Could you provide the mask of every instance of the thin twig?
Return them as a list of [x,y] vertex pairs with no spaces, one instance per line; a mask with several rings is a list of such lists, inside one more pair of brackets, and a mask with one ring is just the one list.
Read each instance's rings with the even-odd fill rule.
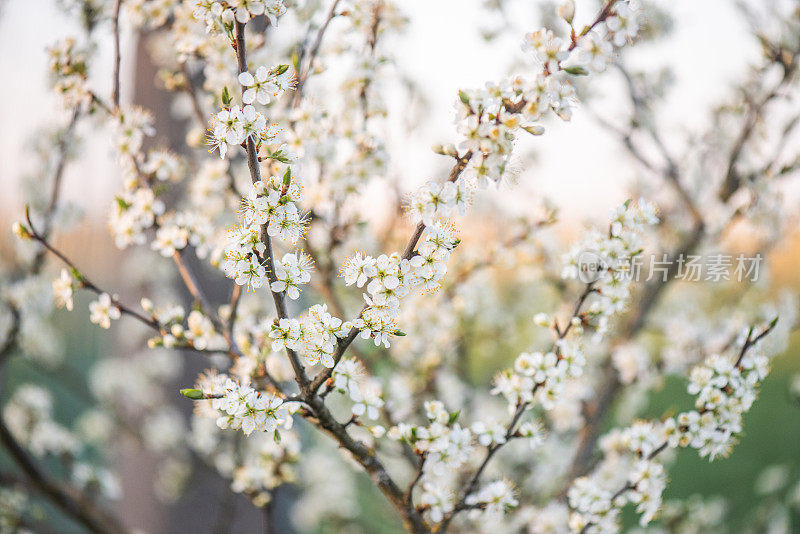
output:
[[114,49],[113,70],[112,102],[115,110],[119,108],[120,100],[120,65],[121,61],[120,52],[120,42],[119,21],[121,0],[115,0],[113,8],[112,22],[113,44]]

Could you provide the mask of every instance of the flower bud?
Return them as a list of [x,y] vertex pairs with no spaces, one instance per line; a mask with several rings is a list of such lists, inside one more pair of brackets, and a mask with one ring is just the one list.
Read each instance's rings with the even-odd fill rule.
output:
[[538,125],[532,125],[528,126],[523,126],[522,128],[526,131],[532,135],[537,136],[544,134],[545,130],[544,126]]
[[572,24],[575,12],[575,5],[574,0],[565,0],[559,7],[557,10],[557,14],[567,22],[570,24]]
[[152,301],[150,299],[146,298],[142,298],[140,302],[140,304],[143,310],[147,312],[152,314],[154,310],[154,306]]
[[549,316],[545,313],[536,313],[533,318],[533,322],[538,326],[546,327],[550,326],[550,321]]
[[196,400],[203,399],[204,395],[202,391],[198,389],[190,388],[180,389],[180,394],[190,399]]
[[32,238],[32,235],[26,226],[19,222],[15,222],[12,226],[12,233],[20,239],[26,240]]

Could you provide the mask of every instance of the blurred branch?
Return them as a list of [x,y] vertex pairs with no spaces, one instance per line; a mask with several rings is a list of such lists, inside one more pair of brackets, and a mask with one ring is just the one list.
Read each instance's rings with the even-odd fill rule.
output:
[[[56,158],[56,162],[51,182],[51,189],[48,203],[43,214],[43,223],[42,236],[47,239],[51,235],[53,220],[60,195],[62,180],[67,160],[73,133],[81,113],[80,107],[76,107],[73,111],[70,121],[64,131],[60,134],[55,147]],[[46,255],[46,249],[40,249],[35,256],[31,268],[31,272],[36,273],[40,272],[43,266]]]
[[114,53],[113,58],[112,99],[113,109],[116,110],[119,108],[120,98],[120,65],[121,61],[120,52],[120,38],[119,23],[121,0],[114,0],[112,19],[112,28]]
[[129,532],[119,519],[89,500],[85,495],[71,487],[59,484],[49,478],[36,464],[32,458],[15,439],[6,425],[4,419],[0,415],[0,442],[23,473],[33,488],[39,491],[61,510],[87,528],[90,532],[104,534],[117,534]]

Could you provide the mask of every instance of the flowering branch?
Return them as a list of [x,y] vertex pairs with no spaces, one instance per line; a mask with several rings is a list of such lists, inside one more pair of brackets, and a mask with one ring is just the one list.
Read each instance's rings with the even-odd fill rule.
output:
[[[288,318],[284,292],[271,290],[272,283],[277,281],[274,262],[271,238],[267,229],[267,224],[263,224],[261,228],[261,242],[265,245],[264,257],[266,264],[267,277],[270,283],[270,291],[272,295],[279,320]],[[235,48],[238,64],[239,73],[246,73],[248,69],[245,35],[245,24],[236,20]],[[261,181],[261,176],[259,160],[254,139],[248,135],[246,143],[247,160],[252,182],[256,183]],[[286,351],[293,369],[297,383],[303,393],[307,390],[309,382],[305,369],[293,349],[286,347]],[[246,87],[242,84],[241,89],[242,94],[246,92]]]

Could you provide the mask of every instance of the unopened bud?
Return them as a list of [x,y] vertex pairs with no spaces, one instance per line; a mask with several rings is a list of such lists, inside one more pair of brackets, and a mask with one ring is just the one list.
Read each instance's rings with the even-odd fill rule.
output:
[[536,313],[533,318],[533,322],[538,326],[547,327],[550,325],[550,321],[549,316],[545,313]]
[[522,128],[526,131],[532,135],[537,136],[543,135],[545,131],[544,127],[540,125],[532,125],[528,126],[523,126]]
[[142,309],[148,313],[152,314],[154,310],[154,306],[152,301],[150,299],[146,298],[142,298],[140,302]]
[[557,14],[571,25],[574,18],[575,10],[575,4],[574,0],[566,0],[557,8]]
[[12,226],[12,233],[20,239],[26,240],[32,238],[32,235],[28,229],[25,225],[19,222],[15,222]]
[[202,390],[198,389],[190,388],[180,389],[180,394],[190,399],[197,400],[203,399],[204,397]]

